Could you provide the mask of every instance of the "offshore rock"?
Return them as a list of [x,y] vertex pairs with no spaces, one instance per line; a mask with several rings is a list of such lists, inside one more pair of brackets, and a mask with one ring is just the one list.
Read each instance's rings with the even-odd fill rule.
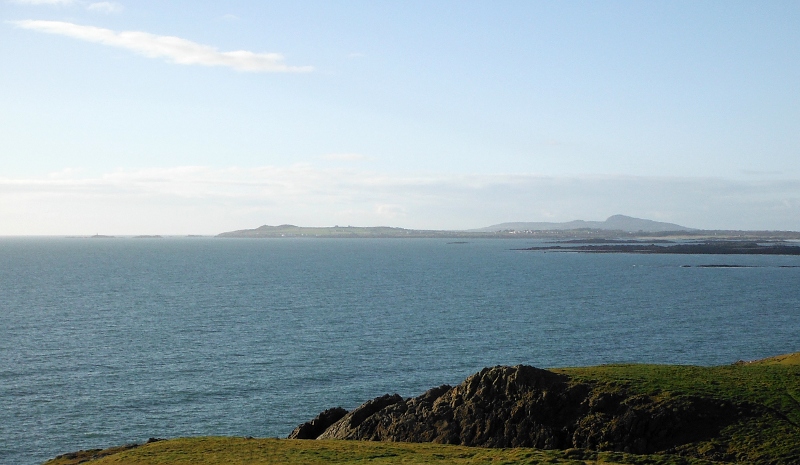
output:
[[[431,389],[418,397],[405,399],[396,394],[376,398],[349,412],[317,434],[319,428],[303,430],[306,438],[442,443],[484,447],[533,447],[543,449],[565,449],[574,448],[647,454],[664,452],[720,460],[734,459],[726,450],[698,450],[693,444],[718,435],[725,426],[755,415],[772,415],[761,406],[696,396],[663,394],[656,396],[628,393],[624,387],[572,381],[569,376],[527,366],[485,368],[454,387],[445,385]],[[326,411],[310,423],[321,424]]]

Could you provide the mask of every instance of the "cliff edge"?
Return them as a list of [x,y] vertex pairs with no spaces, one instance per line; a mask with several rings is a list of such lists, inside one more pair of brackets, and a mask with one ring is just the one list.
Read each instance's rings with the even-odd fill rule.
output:
[[623,365],[550,371],[522,365],[486,368],[453,387],[446,385],[431,389],[418,397],[404,398],[396,394],[378,397],[348,412],[340,408],[328,410],[312,421],[299,426],[288,437],[296,439],[338,439],[407,442],[427,442],[496,448],[531,447],[542,449],[579,449],[647,454],[671,454],[725,462],[800,463],[800,406],[795,397],[800,391],[800,371],[797,356],[781,357],[782,363],[743,363],[722,367],[694,367],[639,365]]

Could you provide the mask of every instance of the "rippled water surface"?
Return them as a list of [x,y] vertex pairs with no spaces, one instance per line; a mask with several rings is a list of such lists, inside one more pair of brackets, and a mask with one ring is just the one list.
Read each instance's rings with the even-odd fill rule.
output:
[[[800,350],[800,272],[800,257],[762,256],[698,256],[552,253],[513,251],[534,244],[524,240],[481,240],[459,245],[436,239],[70,239],[0,238],[0,463],[33,464],[67,451],[144,441],[148,438],[199,435],[286,436],[293,427],[331,406],[352,407],[388,391],[411,397],[442,383],[454,384],[485,366],[524,363],[546,368],[616,362],[645,362],[714,365]],[[708,264],[749,265],[741,268],[701,268]]]

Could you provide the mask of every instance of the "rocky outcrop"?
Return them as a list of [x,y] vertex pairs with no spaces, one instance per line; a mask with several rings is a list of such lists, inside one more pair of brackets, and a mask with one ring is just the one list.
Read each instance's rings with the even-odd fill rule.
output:
[[346,410],[340,407],[336,407],[324,411],[311,421],[300,425],[291,432],[287,439],[314,439],[318,437],[323,433],[331,426],[347,414]]
[[404,399],[396,394],[376,398],[349,412],[317,434],[321,428],[302,428],[313,423],[322,424],[321,416],[295,430],[312,431],[303,435],[307,438],[443,443],[487,447],[532,447],[544,449],[560,449],[577,448],[608,451],[622,451],[642,454],[671,452],[722,460],[731,459],[725,450],[696,451],[693,444],[717,436],[724,427],[752,416],[770,414],[761,406],[697,396],[663,393],[649,395],[631,394],[622,386],[585,382],[573,382],[569,376],[527,366],[485,368],[454,387],[446,385],[431,389],[419,397]]

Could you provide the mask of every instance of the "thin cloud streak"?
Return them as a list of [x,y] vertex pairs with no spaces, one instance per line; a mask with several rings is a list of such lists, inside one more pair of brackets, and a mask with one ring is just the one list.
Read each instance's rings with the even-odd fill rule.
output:
[[[530,175],[469,175],[423,174],[412,176],[394,176],[366,170],[316,167],[308,163],[282,167],[216,168],[197,166],[139,170],[121,170],[97,176],[87,176],[69,169],[37,178],[0,178],[0,234],[77,234],[101,231],[117,234],[148,233],[160,234],[191,233],[214,234],[228,230],[258,227],[263,224],[291,223],[308,226],[340,224],[396,226],[425,229],[469,229],[510,221],[538,221],[601,220],[618,213],[706,229],[765,229],[800,230],[800,180],[772,180],[750,181],[710,178],[680,178],[620,176],[555,177]],[[40,215],[40,223],[35,223],[31,211]],[[74,229],[89,226],[89,232]]]
[[86,10],[93,12],[107,13],[108,14],[121,12],[124,8],[120,3],[107,1],[87,3],[83,1],[78,2],[74,0],[8,0],[9,3],[25,5],[32,5],[36,6],[43,5],[59,6],[78,5],[85,6]]
[[173,63],[187,65],[222,66],[245,72],[294,73],[300,73],[314,71],[312,66],[290,66],[283,63],[284,57],[277,53],[258,53],[242,50],[226,52],[220,52],[216,48],[173,36],[161,36],[139,31],[127,31],[119,32],[102,28],[58,21],[30,20],[12,22],[18,27],[25,29],[64,36],[109,46],[125,49],[150,58],[164,58]]
[[11,3],[33,5],[62,5],[73,4],[75,0],[12,0]]

